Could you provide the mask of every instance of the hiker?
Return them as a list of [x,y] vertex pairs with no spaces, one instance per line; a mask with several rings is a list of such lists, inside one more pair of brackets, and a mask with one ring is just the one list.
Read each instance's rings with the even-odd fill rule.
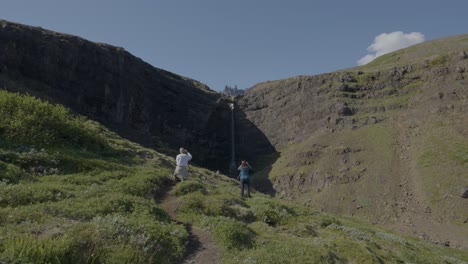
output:
[[180,152],[181,153],[176,156],[176,167],[174,173],[174,178],[175,182],[183,181],[188,179],[189,174],[188,169],[188,162],[192,159],[192,155],[185,149],[184,148],[180,148]]
[[250,174],[252,170],[252,168],[247,161],[243,160],[241,163],[241,164],[238,169],[240,172],[239,176],[240,180],[241,194],[242,197],[244,197],[244,185],[247,185],[247,197],[251,198],[250,193]]

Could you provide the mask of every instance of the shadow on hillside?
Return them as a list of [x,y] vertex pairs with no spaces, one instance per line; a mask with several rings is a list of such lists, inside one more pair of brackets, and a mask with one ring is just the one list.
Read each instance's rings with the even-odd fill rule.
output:
[[243,111],[238,109],[235,113],[235,122],[236,126],[235,135],[236,160],[237,164],[240,164],[241,160],[248,160],[254,170],[254,173],[252,177],[252,185],[256,190],[274,197],[276,192],[269,177],[272,167],[272,166],[280,156],[265,134],[254,124],[248,119]]
[[255,161],[256,165],[259,169],[254,172],[252,179],[252,186],[257,190],[263,193],[271,196],[275,196],[276,192],[270,179],[269,178],[270,173],[272,169],[272,165],[281,155],[277,152],[260,158]]
[[[50,102],[63,105],[72,110],[72,114],[79,114],[102,124],[121,138],[126,139],[174,158],[178,153],[180,147],[187,147],[194,157],[191,163],[214,171],[218,170],[224,174],[229,175],[231,159],[231,110],[227,104],[232,101],[225,99],[215,103],[214,111],[203,113],[209,115],[208,121],[199,126],[198,119],[178,119],[168,110],[164,108],[160,111],[148,110],[148,120],[115,120],[113,113],[101,104],[104,99],[100,97],[94,101],[88,102],[81,102],[77,99],[79,95],[68,93],[68,90],[61,90],[56,86],[45,86],[41,79],[21,78],[15,81],[4,76],[0,75],[0,84],[4,84],[11,91],[26,93]],[[242,160],[248,160],[255,170],[253,185],[257,190],[270,195],[276,194],[272,183],[268,177],[272,165],[279,156],[276,150],[267,137],[257,126],[248,119],[240,107],[236,107],[234,112],[235,124],[235,163],[237,168]],[[208,105],[210,101],[217,98],[203,98],[203,104]],[[79,93],[84,96],[88,96],[87,91],[78,89]],[[163,113],[161,119],[153,118],[156,113]],[[189,103],[180,103],[177,105],[192,105]],[[236,171],[230,177],[237,178]],[[195,108],[201,111],[206,108]],[[201,114],[192,116],[199,118]],[[152,98],[150,94],[146,97]]]

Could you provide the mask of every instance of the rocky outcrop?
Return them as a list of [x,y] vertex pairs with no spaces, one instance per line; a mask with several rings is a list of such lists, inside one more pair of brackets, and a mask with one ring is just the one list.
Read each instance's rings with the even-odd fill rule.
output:
[[[249,89],[237,102],[246,119],[259,129],[280,153],[268,171],[273,191],[279,197],[292,200],[329,212],[352,215],[405,232],[430,233],[433,240],[451,240],[453,246],[461,247],[467,240],[459,234],[466,233],[466,228],[449,224],[464,222],[468,212],[460,195],[447,195],[466,184],[466,160],[462,155],[467,147],[468,97],[467,82],[465,77],[468,66],[465,50],[468,45],[466,34],[452,38],[425,43],[421,46],[396,52],[363,67],[312,76],[302,76],[260,83]],[[434,222],[446,223],[454,232],[448,232],[437,227]]]
[[[194,156],[194,163],[223,172],[228,172],[231,149],[231,111],[228,105],[231,101],[198,81],[156,68],[129,53],[122,48],[100,43],[96,43],[74,36],[55,32],[43,29],[0,20],[0,88],[12,91],[32,94],[37,97],[67,106],[77,113],[98,121],[117,132],[124,137],[171,155],[176,154],[180,146],[187,147]],[[247,153],[263,153],[272,149],[271,145],[263,134],[247,120],[242,118],[242,114],[238,114],[241,129],[247,132],[245,142],[260,147]],[[249,156],[242,153],[244,147],[237,145],[239,156]]]
[[161,69],[155,68],[129,53],[122,48],[100,43],[94,43],[78,37],[45,30],[41,28],[0,21],[0,87],[8,90],[28,93],[53,102],[65,105],[78,113],[100,122],[132,140],[168,153],[182,146],[189,148],[195,156],[195,160],[204,164],[216,164],[227,155],[229,148],[228,141],[230,131],[226,125],[229,121],[227,102],[223,101],[218,93],[212,91],[205,85],[199,82]]

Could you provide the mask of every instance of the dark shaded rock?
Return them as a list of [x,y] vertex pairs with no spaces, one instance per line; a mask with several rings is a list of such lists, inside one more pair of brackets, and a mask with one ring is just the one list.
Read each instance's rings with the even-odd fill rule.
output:
[[350,75],[343,75],[345,76],[341,76],[340,79],[341,82],[355,82],[358,80],[354,79],[356,78]]
[[344,147],[346,148],[341,148],[336,150],[336,154],[339,155],[347,154],[348,153],[352,152],[352,149],[349,147]]
[[468,187],[465,187],[462,192],[462,195],[460,195],[464,198],[468,198]]
[[35,175],[45,175],[47,171],[47,168],[45,166],[39,165],[41,166],[32,167],[30,170],[31,173]]
[[341,84],[338,88],[338,90],[342,92],[346,92],[353,93],[360,89],[359,87],[355,88],[357,87],[352,87],[346,84]]
[[[11,91],[25,93],[66,106],[75,112],[84,115],[105,125],[127,139],[172,155],[181,147],[186,147],[194,156],[194,162],[200,165],[224,171],[230,152],[230,137],[231,111],[228,105],[228,101],[202,83],[152,66],[119,47],[89,41],[78,37],[0,20],[0,87]],[[247,122],[242,127],[248,131],[249,139],[270,150],[271,146],[261,132],[257,138],[259,130]]]
[[339,114],[337,115],[350,116],[354,114],[351,108],[345,105],[338,107],[337,113]]
[[447,67],[433,67],[432,69],[431,67],[430,73],[433,75],[447,75],[450,71],[451,70]]
[[427,206],[424,211],[425,213],[430,214],[432,211],[430,207],[428,206]]
[[467,59],[468,57],[467,53],[465,51],[461,51],[459,54],[459,58],[462,60]]
[[153,153],[150,152],[145,150],[141,150],[137,152],[137,155],[142,158],[145,159],[153,159],[154,157]]
[[375,124],[379,123],[379,119],[377,117],[373,116],[370,117],[370,122],[371,124]]

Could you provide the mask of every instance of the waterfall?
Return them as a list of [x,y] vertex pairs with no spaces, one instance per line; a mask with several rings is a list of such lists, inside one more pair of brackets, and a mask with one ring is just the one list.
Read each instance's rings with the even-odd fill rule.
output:
[[234,103],[230,103],[229,105],[231,109],[231,159],[229,172],[229,176],[235,178],[236,178],[237,172],[237,168],[235,158],[235,131],[234,112]]

